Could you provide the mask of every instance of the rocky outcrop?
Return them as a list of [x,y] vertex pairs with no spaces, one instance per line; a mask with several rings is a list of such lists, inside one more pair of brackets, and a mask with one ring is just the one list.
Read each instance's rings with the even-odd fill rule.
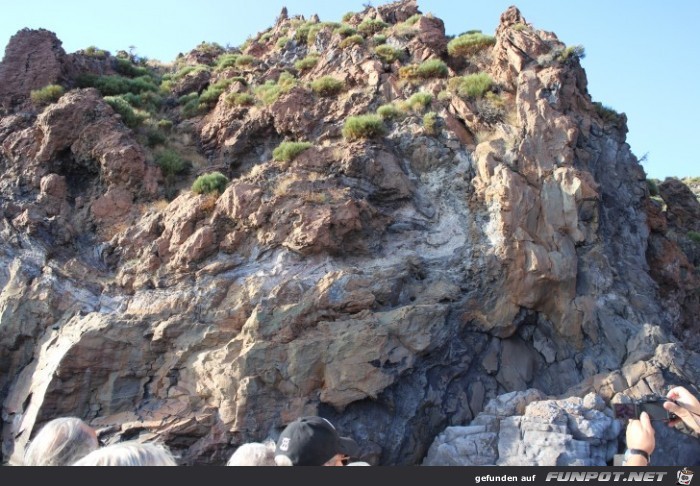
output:
[[[620,448],[621,426],[608,415],[611,402],[698,382],[697,356],[687,349],[682,322],[691,322],[692,286],[681,287],[682,274],[697,271],[675,228],[691,220],[694,209],[680,189],[668,187],[668,215],[650,201],[644,173],[625,141],[625,116],[603,117],[586,92],[586,77],[575,56],[562,56],[563,46],[552,33],[537,30],[513,7],[503,14],[495,45],[468,59],[448,59],[450,77],[485,71],[497,82],[482,99],[459,95],[447,78],[401,80],[401,67],[445,55],[444,25],[437,18],[419,17],[409,41],[386,28],[387,44],[406,50],[405,59],[388,64],[377,57],[369,41],[341,48],[342,35],[320,25],[315,39],[304,30],[317,24],[281,14],[273,28],[255,38],[245,52],[257,52],[257,62],[176,83],[157,115],[172,123],[165,144],[188,155],[193,172],[162,178],[148,144],[151,125],[129,130],[95,89],[73,89],[40,112],[16,110],[0,120],[0,193],[3,199],[0,239],[0,386],[3,460],[18,458],[33,433],[48,419],[65,414],[80,416],[100,429],[105,441],[162,439],[188,464],[221,464],[240,443],[274,437],[298,415],[321,414],[362,444],[363,459],[374,464],[455,463],[457,455],[472,463],[603,464]],[[384,122],[384,136],[350,141],[341,136],[345,120],[393,102],[402,109],[401,116]],[[419,12],[412,1],[363,10],[348,20],[353,26],[373,18],[395,25]],[[173,93],[194,96],[204,87],[238,74],[219,97],[186,114]],[[196,194],[189,189],[195,176],[217,170],[231,180],[221,193]],[[204,43],[178,64],[213,63],[221,48]],[[345,82],[334,97],[316,93],[308,83],[327,75]],[[282,141],[308,141],[311,146],[293,156],[272,155]],[[680,456],[666,432],[659,432],[661,457],[671,465]],[[418,93],[433,95],[426,110],[403,103]],[[319,58],[312,68],[298,71],[294,63],[315,52]],[[298,75],[283,86],[277,85],[284,70]],[[427,110],[435,112],[432,130],[422,122]],[[226,102],[231,94],[250,94],[242,103]],[[264,101],[254,88],[266,83],[270,91]]]
[[6,48],[3,60],[0,64],[0,106],[4,112],[8,112],[22,102],[28,99],[30,92],[58,82],[62,74],[64,60],[66,55],[61,42],[54,33],[43,29],[37,30],[24,29],[13,36]]

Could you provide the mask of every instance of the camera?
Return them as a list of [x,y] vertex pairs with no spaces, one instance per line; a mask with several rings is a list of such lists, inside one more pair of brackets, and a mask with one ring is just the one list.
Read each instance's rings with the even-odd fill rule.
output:
[[613,404],[613,409],[615,418],[620,419],[639,419],[641,413],[646,412],[649,416],[650,420],[655,421],[668,421],[677,417],[672,413],[663,408],[663,404],[668,401],[674,401],[659,395],[648,395],[631,403],[617,404]]

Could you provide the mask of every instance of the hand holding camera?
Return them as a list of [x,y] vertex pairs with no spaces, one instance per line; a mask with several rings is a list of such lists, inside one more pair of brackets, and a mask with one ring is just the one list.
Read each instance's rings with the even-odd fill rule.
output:
[[668,401],[662,404],[664,409],[673,415],[669,422],[669,426],[674,426],[682,422],[696,433],[700,434],[700,401],[687,390],[683,387],[674,387],[668,392],[667,397]]

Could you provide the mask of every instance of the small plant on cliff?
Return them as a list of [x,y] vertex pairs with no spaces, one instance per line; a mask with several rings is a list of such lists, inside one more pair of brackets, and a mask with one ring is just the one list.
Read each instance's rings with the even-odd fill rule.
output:
[[62,86],[54,84],[50,84],[38,90],[31,91],[30,96],[31,101],[36,105],[47,105],[54,102],[58,101],[64,93],[64,89]]
[[355,29],[348,25],[342,25],[336,29],[335,28],[334,33],[341,35],[339,36],[346,38],[354,35],[358,32]]
[[377,110],[377,114],[383,119],[387,120],[391,120],[399,117],[402,113],[393,103],[389,103],[381,106]]
[[585,56],[585,48],[581,45],[575,45],[566,47],[559,55],[557,59],[561,62],[565,62],[570,59],[583,59]]
[[228,105],[233,106],[247,106],[255,104],[255,97],[248,93],[231,93],[226,96],[225,101]]
[[340,43],[340,47],[343,48],[343,49],[353,45],[362,45],[364,41],[364,39],[361,35],[357,34],[350,36],[346,38]]
[[407,100],[404,102],[402,102],[400,106],[403,111],[409,111],[420,112],[424,110],[432,103],[433,97],[430,93],[422,92],[418,92],[413,95]]
[[324,97],[333,96],[341,92],[345,87],[344,82],[335,78],[331,76],[324,76],[312,82],[310,86],[313,91],[317,94]]
[[229,181],[226,176],[219,172],[213,172],[199,176],[194,182],[192,186],[192,192],[199,194],[223,193]]
[[230,79],[224,79],[210,85],[207,89],[203,91],[199,98],[200,103],[210,106],[216,104],[218,100],[221,95],[231,83],[233,81]]
[[115,58],[113,65],[117,73],[126,76],[131,77],[148,76],[152,75],[149,69],[143,66],[138,66],[134,64],[131,60],[127,59],[119,58]]
[[424,62],[418,66],[417,73],[418,76],[425,79],[430,78],[444,78],[448,76],[448,69],[446,64],[442,60],[436,59],[432,59]]
[[471,32],[460,36],[450,41],[447,46],[449,55],[455,57],[464,57],[472,55],[489,46],[494,45],[496,41],[495,37],[483,34],[480,32]]
[[291,40],[287,37],[285,36],[283,37],[282,37],[277,40],[276,47],[279,49],[284,49],[289,42]]
[[181,174],[189,170],[191,164],[173,149],[164,149],[157,154],[155,158],[155,162],[161,169],[166,179],[171,179],[173,176]]
[[236,59],[235,64],[238,67],[247,67],[252,65],[256,60],[256,58],[250,55],[241,55]]
[[434,112],[429,112],[424,115],[423,120],[423,126],[427,134],[435,136],[439,133],[438,126],[438,115]]
[[283,94],[288,92],[295,87],[298,83],[297,79],[291,74],[287,72],[280,73],[277,83],[269,79],[266,83],[255,88],[254,93],[264,104],[268,105],[273,103]]
[[90,46],[81,52],[87,56],[100,59],[104,59],[108,57],[109,54],[110,53],[102,49],[100,49],[95,46]]
[[362,34],[366,35],[370,35],[378,33],[390,25],[378,19],[368,19],[359,24],[357,30]]
[[611,108],[599,102],[594,102],[593,104],[596,112],[605,124],[614,124],[620,121],[621,115]]
[[380,116],[370,114],[368,115],[354,116],[347,119],[341,132],[346,139],[351,141],[366,138],[372,138],[382,136],[386,133],[386,128],[382,119]]
[[312,146],[312,144],[308,142],[282,142],[273,152],[273,159],[277,161],[286,161],[288,162],[293,160],[300,154]]
[[146,117],[144,115],[137,113],[129,102],[120,96],[108,96],[103,99],[111,106],[115,112],[119,114],[124,124],[133,129],[134,129],[141,125]]
[[700,233],[698,232],[693,231],[689,231],[687,234],[690,239],[694,242],[700,244]]
[[657,181],[653,179],[647,179],[647,185],[649,192],[650,196],[658,196],[660,195]]
[[492,78],[486,73],[479,73],[451,79],[448,84],[451,90],[457,93],[460,97],[467,98],[478,98],[484,95],[489,90],[493,84]]
[[393,63],[394,61],[403,59],[405,53],[403,50],[394,48],[388,45],[380,45],[373,50],[377,56],[383,61],[387,63]]
[[239,54],[226,53],[219,56],[216,60],[216,70],[219,71],[235,66],[237,61],[240,56]]
[[295,68],[300,71],[303,71],[311,69],[317,64],[319,59],[319,55],[313,53],[308,55],[304,58],[295,62]]

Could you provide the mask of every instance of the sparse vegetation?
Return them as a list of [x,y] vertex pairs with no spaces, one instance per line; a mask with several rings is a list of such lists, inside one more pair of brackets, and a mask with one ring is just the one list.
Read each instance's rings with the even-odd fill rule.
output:
[[228,177],[217,171],[211,173],[205,174],[198,177],[194,182],[191,189],[193,193],[200,194],[223,193],[229,182]]
[[238,67],[246,67],[250,66],[255,62],[256,58],[250,55],[241,55],[236,59],[235,64]]
[[418,92],[413,95],[407,100],[401,104],[401,108],[405,111],[410,110],[416,112],[421,112],[424,110],[432,103],[433,97],[430,93],[422,92]]
[[291,161],[303,152],[312,146],[312,144],[308,142],[282,142],[273,152],[273,159],[277,161]]
[[150,76],[150,72],[147,67],[142,66],[138,66],[134,64],[129,59],[119,58],[115,58],[113,63],[116,72],[122,75],[130,77]]
[[429,112],[424,115],[423,120],[423,126],[427,134],[435,136],[439,133],[438,126],[438,115],[434,112]]
[[288,92],[298,84],[297,80],[294,76],[287,72],[280,73],[277,83],[269,79],[265,84],[259,86],[254,90],[255,94],[264,104],[268,105],[273,103],[278,99],[280,95]]
[[64,93],[64,89],[62,86],[54,84],[50,84],[40,89],[31,91],[30,96],[31,101],[36,105],[47,105],[54,102],[58,101]]
[[190,74],[196,74],[203,71],[211,71],[211,67],[203,64],[200,64],[192,66],[186,66],[182,68],[176,73],[172,77],[173,80],[177,81],[186,76]]
[[658,196],[660,195],[658,187],[657,181],[653,179],[647,179],[647,185],[649,192],[650,196]]
[[342,20],[343,22],[347,22],[352,19],[352,17],[356,14],[353,12],[347,12],[343,15]]
[[278,39],[276,46],[279,49],[284,49],[288,43],[290,39],[289,38],[285,36]]
[[98,89],[103,96],[114,96],[127,93],[131,93],[138,94],[147,91],[159,92],[159,87],[155,82],[153,78],[149,76],[141,76],[132,79],[118,75],[102,76],[97,76],[90,74],[85,74],[78,77],[78,85],[81,87],[94,87]]
[[585,56],[585,48],[581,45],[572,45],[574,46],[569,46],[564,49],[558,56],[558,60],[561,62],[565,62],[570,59],[583,59]]
[[203,91],[199,98],[199,102],[208,106],[215,105],[221,95],[228,87],[232,83],[231,79],[224,79],[212,84]]
[[454,78],[449,81],[448,85],[450,89],[461,97],[474,99],[483,96],[487,91],[491,89],[493,82],[492,78],[486,73],[478,73],[460,77]]
[[216,70],[219,71],[236,66],[236,62],[240,56],[239,54],[225,53],[218,57],[216,61]]
[[392,63],[397,60],[401,60],[404,56],[405,52],[400,49],[396,49],[388,45],[380,45],[373,50],[377,56],[381,58],[384,62],[388,63]]
[[172,149],[168,148],[161,151],[156,155],[155,162],[160,168],[166,178],[172,178],[173,176],[181,174],[189,170],[191,165],[190,162],[183,158],[179,153]]
[[119,114],[124,124],[133,129],[134,129],[141,125],[146,117],[136,112],[132,106],[123,98],[119,96],[106,96],[104,99],[106,103],[110,105],[117,114]]
[[395,104],[389,103],[390,104],[385,104],[381,106],[377,109],[377,114],[382,118],[386,120],[391,120],[399,117],[402,112],[397,108]]
[[255,104],[255,97],[249,93],[231,93],[226,96],[225,101],[228,105],[233,106],[247,106]]
[[87,56],[100,59],[104,59],[108,57],[109,52],[105,50],[97,48],[96,46],[90,46],[83,50],[82,54]]
[[367,19],[358,25],[357,31],[365,35],[370,35],[378,33],[385,29],[389,24],[377,19]]
[[687,233],[688,238],[689,238],[694,242],[698,244],[700,244],[700,232],[690,231]]
[[342,25],[336,29],[335,28],[334,33],[338,34],[342,37],[349,37],[354,35],[358,32],[355,29],[348,25]]
[[300,71],[303,71],[311,69],[317,64],[319,59],[319,55],[313,53],[308,55],[304,58],[295,62],[295,68]]
[[372,42],[375,46],[379,46],[385,44],[387,40],[386,36],[382,34],[377,34],[372,38]]
[[335,78],[331,76],[324,76],[312,82],[310,86],[313,91],[317,94],[321,96],[332,96],[337,94],[341,92],[345,87],[344,82]]
[[599,102],[594,102],[593,104],[596,112],[605,124],[615,124],[620,121],[621,115],[611,108]]
[[365,138],[372,138],[381,136],[386,133],[386,128],[381,117],[377,115],[370,114],[364,115],[349,117],[345,122],[342,133],[345,138],[350,141]]
[[424,62],[418,66],[417,73],[418,77],[426,79],[427,78],[444,78],[448,76],[448,69],[446,64],[442,60],[438,59],[431,59]]
[[502,121],[506,117],[505,102],[499,95],[492,92],[486,92],[483,98],[477,99],[475,103],[476,110],[481,119],[487,123],[496,123]]
[[460,36],[450,41],[447,46],[449,55],[455,57],[463,57],[470,56],[489,46],[494,45],[496,41],[495,37],[483,34],[478,31],[473,31]]
[[346,38],[340,43],[340,47],[342,48],[346,48],[353,45],[362,45],[364,41],[364,39],[361,35],[357,34],[350,36]]

